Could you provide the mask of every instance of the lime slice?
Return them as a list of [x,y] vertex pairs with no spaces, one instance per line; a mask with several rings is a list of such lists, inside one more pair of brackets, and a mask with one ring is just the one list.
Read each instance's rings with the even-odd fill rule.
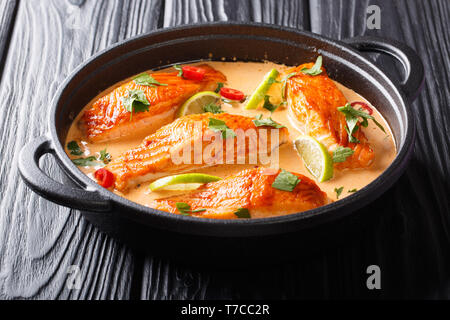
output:
[[221,97],[219,94],[212,91],[203,91],[194,95],[190,98],[178,109],[177,113],[177,117],[179,117],[190,114],[195,114],[204,113],[203,107],[211,103],[215,103],[219,101]]
[[150,187],[151,191],[164,190],[192,190],[196,189],[203,184],[217,181],[222,179],[219,177],[206,174],[196,173],[188,173],[186,174],[182,174],[171,176],[165,177],[157,180],[151,183],[149,187]]
[[258,105],[264,98],[267,92],[271,86],[275,81],[279,73],[276,69],[272,69],[271,71],[266,74],[263,80],[254,92],[249,99],[247,104],[244,109],[256,109]]
[[323,182],[328,180],[333,177],[333,162],[331,157],[328,151],[324,145],[315,139],[309,136],[301,136],[294,141],[294,145],[297,151],[302,158],[304,162],[305,166],[310,172],[317,180],[319,182]]

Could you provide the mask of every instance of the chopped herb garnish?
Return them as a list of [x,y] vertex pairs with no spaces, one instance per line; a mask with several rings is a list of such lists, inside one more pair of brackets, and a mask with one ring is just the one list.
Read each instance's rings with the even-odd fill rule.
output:
[[67,144],[67,149],[70,150],[70,154],[75,155],[82,155],[83,153],[82,149],[80,147],[76,141],[72,141]]
[[217,88],[215,90],[216,93],[219,93],[222,87],[224,87],[224,83],[220,82],[217,83]]
[[249,210],[246,208],[238,208],[236,212],[233,213],[239,218],[251,218]]
[[97,159],[105,163],[106,164],[110,162],[111,160],[111,155],[106,151],[106,147],[105,149],[101,150],[99,154],[100,154],[99,158]]
[[134,78],[134,82],[138,85],[150,86],[154,87],[159,86],[168,86],[168,84],[165,84],[161,83],[155,79],[150,75],[146,73],[142,73]]
[[301,72],[308,75],[314,76],[318,75],[322,73],[321,66],[322,68],[322,56],[318,56],[315,63],[312,68],[305,68],[301,69]]
[[203,111],[205,112],[209,112],[215,114],[225,113],[224,112],[221,108],[222,107],[213,103],[209,103],[211,104],[208,104],[203,107]]
[[336,163],[344,162],[349,156],[353,155],[354,151],[351,148],[339,146],[339,147],[334,150],[333,153],[333,162]]
[[282,169],[274,181],[272,185],[272,187],[280,190],[292,192],[300,181],[301,181],[297,176],[283,169]]
[[[382,125],[375,120],[373,116],[370,115],[366,112],[362,110],[357,110],[352,107],[351,104],[348,103],[344,106],[336,108],[345,115],[347,124],[346,129],[347,133],[349,137],[349,142],[354,143],[358,143],[360,142],[357,138],[352,135],[358,130],[359,126],[357,125],[359,121],[361,126],[366,127],[368,126],[368,120],[372,120],[385,134],[386,132]],[[361,117],[361,122],[360,119]]]
[[104,164],[103,163],[98,161],[98,159],[94,156],[90,156],[85,158],[72,159],[72,161],[75,165],[80,166],[104,166]]
[[177,201],[176,206],[179,212],[183,215],[190,215],[193,213],[197,213],[206,211],[206,209],[201,209],[191,210],[191,208],[189,204],[182,202],[178,202]]
[[338,200],[339,198],[339,197],[341,194],[344,188],[343,186],[339,188],[335,188],[334,191],[336,192],[336,196]]
[[275,105],[270,102],[270,96],[266,95],[265,94],[263,108],[264,108],[272,112],[273,112],[279,107],[284,104],[285,104],[285,102],[281,102],[280,104]]
[[276,128],[281,128],[286,127],[276,122],[271,118],[270,117],[266,119],[262,119],[262,114],[259,115],[255,117],[255,120],[252,120],[256,127],[263,126],[270,126]]
[[285,94],[287,82],[290,78],[298,74],[296,73],[291,73],[287,75],[286,75],[281,82],[283,83],[282,87],[281,91],[282,89],[282,97],[284,101],[286,99]]
[[348,193],[353,193],[358,191],[355,187],[354,189],[348,190]]
[[127,97],[123,97],[122,99],[124,106],[129,113],[130,111],[130,121],[133,113],[148,111],[150,103],[147,99],[144,92],[140,90],[130,90],[128,91],[128,95]]
[[177,76],[180,77],[184,76],[183,75],[183,71],[181,66],[179,65],[174,65],[173,68],[174,66],[174,70],[175,68],[178,72]]
[[235,137],[236,135],[234,131],[228,127],[224,121],[217,119],[213,118],[209,118],[209,122],[208,127],[212,130],[216,132],[221,132],[224,139],[231,138]]

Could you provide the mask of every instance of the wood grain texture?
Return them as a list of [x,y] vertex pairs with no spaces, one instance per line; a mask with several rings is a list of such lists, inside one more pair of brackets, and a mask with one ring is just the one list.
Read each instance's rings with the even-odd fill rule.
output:
[[[67,1],[55,0],[49,1],[29,0],[21,1],[4,70],[0,92],[3,110],[0,116],[0,180],[0,289],[0,299],[26,298],[49,299],[129,299],[134,267],[133,256],[127,248],[99,232],[82,218],[78,212],[50,203],[29,190],[20,179],[17,167],[18,152],[25,143],[47,131],[47,111],[52,97],[59,85],[74,68],[96,52],[117,41],[157,28],[162,1]],[[80,290],[68,290],[66,286],[67,274],[70,265],[78,265],[81,270],[82,286]],[[58,179],[64,178],[55,161],[49,156],[42,159],[42,166],[49,175]]]
[[[339,39],[362,35],[372,35],[396,39],[409,45],[419,53],[425,66],[426,74],[426,81],[424,89],[416,102],[410,107],[417,123],[417,141],[415,145],[414,156],[404,176],[393,188],[391,192],[383,196],[380,200],[385,206],[384,210],[389,212],[390,217],[386,218],[382,227],[369,239],[378,253],[372,257],[373,263],[379,264],[383,272],[388,277],[380,297],[439,298],[449,298],[450,262],[449,240],[450,216],[450,201],[448,197],[450,193],[449,175],[450,171],[450,129],[449,125],[450,109],[450,47],[449,30],[450,2],[434,0],[428,1],[412,0],[384,1],[347,1],[311,0],[310,7],[312,31]],[[402,72],[399,64],[393,62],[391,58],[381,54],[370,55],[384,71],[395,80],[402,79]],[[381,29],[368,30],[366,24],[366,9],[368,5],[378,5],[381,10]],[[399,236],[394,244],[381,240],[392,227],[389,223],[393,219],[399,222]]]
[[0,4],[0,73],[1,75],[4,64],[4,60],[5,54],[8,48],[10,34],[13,28],[15,15],[16,11],[17,1],[15,0],[3,0]]

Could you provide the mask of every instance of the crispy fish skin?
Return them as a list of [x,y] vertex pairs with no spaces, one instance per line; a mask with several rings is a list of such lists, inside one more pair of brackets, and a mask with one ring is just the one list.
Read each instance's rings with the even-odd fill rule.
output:
[[[149,134],[154,132],[158,128],[170,122],[174,119],[175,112],[180,105],[197,92],[215,90],[218,82],[226,82],[226,77],[220,72],[207,65],[200,65],[206,72],[203,80],[199,81],[189,80],[177,76],[178,72],[164,73],[152,73],[151,75],[154,79],[168,86],[151,86],[137,85],[133,80],[126,83],[113,90],[112,92],[100,98],[93,103],[92,107],[85,111],[82,118],[82,125],[89,140],[96,142],[111,140],[133,135],[137,133],[144,134]],[[150,104],[149,111],[133,113],[131,120],[130,114],[123,105],[122,98],[128,96],[128,90],[142,90]]]
[[[140,146],[126,152],[109,163],[106,168],[115,175],[115,188],[122,192],[131,186],[144,182],[154,180],[160,177],[224,163],[254,163],[247,161],[257,152],[269,154],[281,144],[288,141],[288,132],[286,128],[277,129],[270,127],[256,127],[251,118],[239,115],[224,113],[220,114],[204,113],[184,116],[163,127],[144,139]],[[238,137],[216,140],[217,136],[221,137],[221,133],[209,129],[208,124],[210,118],[224,121],[226,125],[237,133],[242,132],[253,133],[252,137],[259,140],[256,148],[252,148],[255,144],[250,143],[250,138],[246,139],[244,144]],[[217,149],[225,151],[221,153],[210,147],[214,141],[218,141]],[[185,160],[181,155],[185,149],[188,156]],[[278,136],[278,140],[272,140],[272,133]],[[257,162],[261,159],[258,153]],[[243,144],[245,148],[237,148]],[[200,145],[200,151],[196,147]],[[267,136],[266,140],[261,137]]]
[[375,155],[364,133],[359,128],[353,136],[360,140],[360,144],[354,143],[349,143],[346,129],[346,122],[345,115],[337,110],[337,108],[345,105],[347,101],[342,93],[328,76],[324,68],[322,68],[322,73],[315,76],[307,75],[300,72],[304,68],[310,68],[315,64],[311,63],[307,63],[291,69],[286,73],[297,73],[287,81],[286,90],[286,94],[290,115],[297,127],[303,134],[311,136],[315,138],[325,145],[330,153],[339,146],[348,147],[355,151],[353,155],[347,158],[345,162],[335,164],[335,168],[342,169],[366,168],[372,164]]
[[251,216],[265,217],[270,216],[275,212],[279,215],[304,211],[328,204],[328,199],[326,193],[322,192],[314,181],[300,174],[293,173],[301,180],[292,192],[279,190],[271,186],[280,170],[275,171],[261,167],[242,171],[235,175],[219,181],[206,184],[190,194],[154,200],[148,205],[152,208],[176,214],[180,214],[176,206],[177,201],[189,204],[192,210],[206,209],[206,211],[192,213],[192,216],[207,218],[224,219],[231,219],[238,218],[235,213],[240,208],[245,208],[249,210]]

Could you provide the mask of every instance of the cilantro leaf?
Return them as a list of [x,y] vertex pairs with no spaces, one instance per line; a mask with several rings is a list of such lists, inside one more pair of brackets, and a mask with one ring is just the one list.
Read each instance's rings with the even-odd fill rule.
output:
[[224,112],[221,108],[222,107],[213,103],[209,103],[211,104],[208,104],[203,107],[203,111],[205,112],[209,112],[215,114],[225,113]]
[[228,127],[224,121],[217,119],[213,118],[209,118],[209,122],[208,127],[212,130],[216,132],[221,132],[224,139],[231,138],[235,137],[236,135],[234,131]]
[[334,191],[336,192],[336,196],[338,200],[339,198],[339,197],[341,194],[344,188],[343,186],[339,188],[335,188]]
[[98,159],[94,156],[90,156],[85,158],[72,159],[72,161],[75,165],[80,166],[104,166],[104,164],[103,163],[98,161]]
[[266,95],[264,97],[264,101],[263,108],[264,108],[272,112],[273,112],[282,104],[278,105],[275,105],[270,102],[270,96]]
[[276,122],[271,118],[270,117],[266,119],[262,119],[262,114],[259,115],[255,117],[255,120],[252,120],[256,127],[265,126],[270,126],[276,128],[281,128],[286,127]]
[[105,163],[106,164],[110,162],[111,160],[111,155],[106,151],[106,147],[105,149],[101,150],[99,154],[100,155],[98,159],[99,160]]
[[217,88],[215,89],[215,93],[219,93],[222,87],[224,87],[224,83],[220,82],[217,83]]
[[322,68],[322,56],[318,56],[315,63],[312,68],[305,68],[301,69],[301,73],[309,75],[314,76],[318,75],[322,73],[321,66]]
[[355,187],[354,189],[348,190],[348,193],[353,193],[358,191]]
[[67,144],[67,149],[70,150],[70,154],[75,155],[82,155],[83,153],[83,152],[80,147],[76,141],[72,141]]
[[152,76],[147,73],[144,72],[137,76],[133,79],[136,84],[139,85],[150,86],[154,87],[159,86],[168,86],[168,84],[163,84],[158,81],[152,77]]
[[140,90],[129,90],[128,92],[128,96],[122,98],[122,101],[126,110],[131,113],[130,118],[131,121],[133,111],[134,113],[148,111],[149,109],[150,102],[148,101],[144,92]]
[[339,147],[334,150],[333,153],[333,163],[338,163],[346,161],[346,160],[349,156],[353,155],[354,151],[351,148],[339,146]]
[[297,75],[297,73],[291,73],[287,75],[283,78],[282,83],[283,83],[282,87],[281,91],[282,89],[282,97],[284,101],[286,99],[285,94],[287,82],[290,78]]
[[249,210],[246,208],[238,208],[236,212],[233,213],[239,218],[251,218]]
[[184,76],[183,75],[183,71],[181,66],[177,64],[173,66],[174,69],[178,71],[178,72],[177,76],[180,77]]
[[283,169],[281,171],[273,182],[272,187],[283,191],[287,191],[292,192],[300,181],[301,181],[297,176]]
[[176,206],[179,212],[183,215],[191,215],[189,214],[194,213],[203,212],[207,210],[205,209],[201,209],[191,210],[191,208],[189,204],[182,202],[178,202],[177,201]]

